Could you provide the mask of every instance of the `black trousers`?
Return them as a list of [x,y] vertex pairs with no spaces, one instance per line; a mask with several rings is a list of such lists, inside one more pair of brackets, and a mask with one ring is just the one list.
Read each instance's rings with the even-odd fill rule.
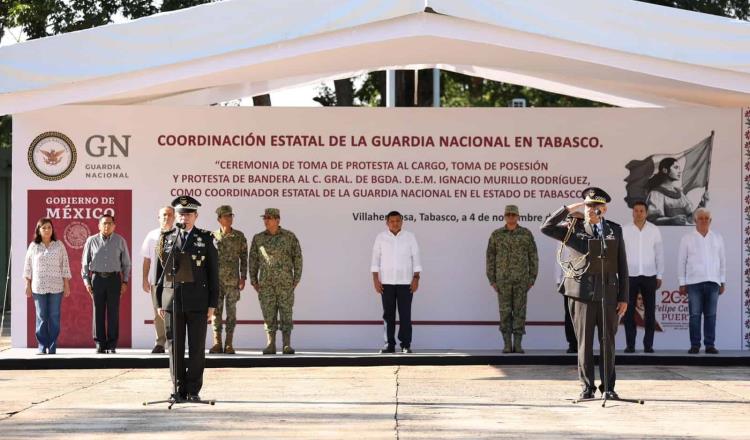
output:
[[644,311],[644,325],[645,329],[643,341],[644,348],[652,348],[653,344],[656,320],[655,315],[656,285],[656,276],[639,276],[637,277],[629,277],[629,304],[624,319],[624,325],[626,333],[626,345],[629,347],[635,347],[635,342],[637,330],[635,319],[638,292],[640,292],[643,299]]
[[117,342],[119,334],[119,311],[121,282],[119,274],[105,277],[95,274],[94,273],[91,282],[93,294],[93,323],[92,325],[93,337],[99,347],[106,349],[115,349],[117,346]]
[[[205,366],[205,341],[207,329],[207,311],[200,312],[190,311],[179,311],[177,312],[166,312],[165,323],[167,339],[171,341],[170,348],[170,371],[172,379],[176,381],[178,392],[184,396],[188,394],[198,394],[202,388],[203,374]],[[189,359],[184,359],[185,349],[185,339],[187,335]]]
[[383,292],[381,296],[383,308],[384,332],[384,338],[386,343],[395,347],[396,308],[397,309],[400,323],[398,334],[398,338],[402,347],[410,347],[412,338],[411,306],[413,295],[410,289],[410,285],[383,285]]
[[565,332],[567,344],[571,347],[577,347],[577,340],[569,308],[568,299],[567,297],[563,296],[564,311],[565,317]]
[[[578,343],[578,366],[579,378],[583,388],[595,389],[593,343],[594,339],[594,329],[597,328],[600,347],[600,354],[599,367],[600,379],[604,378],[604,358],[605,356],[609,374],[608,391],[614,390],[616,378],[615,369],[615,336],[619,323],[616,307],[616,303],[606,304],[606,328],[604,324],[601,302],[597,301],[585,301],[569,298],[569,307]],[[605,345],[602,341],[605,331],[609,342]]]

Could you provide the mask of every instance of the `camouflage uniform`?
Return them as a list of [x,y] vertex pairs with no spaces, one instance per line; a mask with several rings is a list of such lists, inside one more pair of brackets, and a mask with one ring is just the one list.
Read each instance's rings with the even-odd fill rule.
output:
[[280,328],[282,332],[290,332],[293,327],[292,309],[294,302],[294,288],[299,282],[301,278],[303,260],[299,242],[294,233],[280,227],[278,232],[272,235],[267,231],[260,232],[253,237],[249,256],[250,266],[250,278],[253,285],[259,285],[259,298],[266,332],[274,332]]
[[220,228],[213,232],[214,243],[218,251],[219,281],[219,301],[212,320],[214,333],[222,333],[222,320],[224,304],[226,300],[226,315],[225,326],[227,334],[233,333],[236,325],[236,303],[240,299],[239,280],[247,278],[248,254],[247,240],[242,232],[233,228],[228,234],[223,234]]
[[525,334],[527,296],[528,288],[535,283],[538,271],[538,257],[534,237],[528,229],[519,225],[514,230],[510,230],[505,227],[495,230],[490,237],[486,254],[486,271],[489,282],[497,287],[500,317],[500,330],[504,336],[512,334],[519,336]]

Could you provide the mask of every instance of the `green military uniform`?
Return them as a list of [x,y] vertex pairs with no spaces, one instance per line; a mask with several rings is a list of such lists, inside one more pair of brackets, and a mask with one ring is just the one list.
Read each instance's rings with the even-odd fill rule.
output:
[[232,336],[236,325],[236,304],[240,298],[239,279],[247,279],[248,259],[248,247],[246,238],[241,231],[233,229],[227,234],[222,233],[221,228],[213,232],[214,242],[218,251],[219,269],[219,301],[212,320],[214,335],[221,339],[223,310],[226,301],[226,320],[224,321],[228,340],[227,345],[231,345]]
[[[288,230],[279,227],[276,234],[272,234],[266,230],[257,234],[253,238],[249,255],[251,283],[258,288],[259,299],[264,321],[265,330],[269,335],[269,342],[272,335],[275,339],[275,333],[279,328],[284,335],[286,347],[293,324],[294,289],[301,279],[303,260],[300,244],[295,234]],[[275,214],[278,218],[278,210],[268,209],[266,213]]]
[[521,343],[522,337],[525,333],[527,298],[528,288],[534,284],[538,273],[538,256],[534,237],[528,229],[519,225],[511,231],[507,226],[494,230],[490,237],[486,254],[486,272],[489,283],[496,286],[498,298],[500,318],[499,328],[503,336],[506,348],[504,352],[512,351],[510,342],[511,334],[516,342],[516,352],[522,352]]

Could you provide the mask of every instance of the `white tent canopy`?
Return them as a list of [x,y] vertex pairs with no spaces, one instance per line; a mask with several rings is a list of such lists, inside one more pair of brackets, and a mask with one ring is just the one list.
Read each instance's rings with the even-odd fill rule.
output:
[[66,104],[155,104],[202,105],[387,68],[438,68],[628,107],[719,106],[741,107],[750,104],[750,23],[626,0],[353,0],[228,0],[112,25],[22,43],[0,49],[0,114],[17,113]]

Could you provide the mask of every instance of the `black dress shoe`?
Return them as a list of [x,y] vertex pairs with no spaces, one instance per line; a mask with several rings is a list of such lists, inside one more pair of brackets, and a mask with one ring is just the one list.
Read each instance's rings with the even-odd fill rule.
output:
[[566,351],[566,353],[570,354],[575,353],[577,353],[577,347],[572,345],[570,345]]
[[691,346],[691,347],[688,352],[690,354],[698,354],[700,350],[700,347],[698,346]]
[[96,353],[99,354],[105,354],[106,352],[106,350],[102,347],[100,346],[96,348]]
[[651,347],[647,347],[649,348],[644,348],[644,353],[654,353],[654,349]]
[[619,399],[619,395],[613,390],[606,393],[608,394],[608,398],[613,399]]
[[709,346],[705,348],[705,353],[708,354],[719,354],[719,351],[713,346]]
[[199,394],[194,393],[190,393],[189,395],[188,393],[187,400],[189,402],[196,402],[201,400]]
[[381,354],[395,353],[395,346],[393,345],[387,344],[378,352]]
[[155,345],[151,353],[154,354],[161,354],[165,353],[165,350],[163,346],[159,345]]
[[108,351],[108,353],[112,354],[116,354],[117,353],[115,348],[110,348]]
[[404,353],[409,354],[413,353],[410,347],[402,347],[401,352]]
[[582,390],[579,396],[579,399],[591,399],[595,397],[595,389],[585,389],[583,390]]
[[629,346],[624,349],[624,353],[635,353],[635,348]]

